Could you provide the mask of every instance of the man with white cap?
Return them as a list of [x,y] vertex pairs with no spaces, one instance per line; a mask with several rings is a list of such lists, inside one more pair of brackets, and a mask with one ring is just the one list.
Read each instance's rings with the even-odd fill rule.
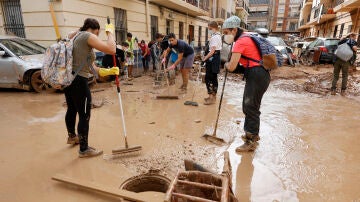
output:
[[224,35],[224,41],[229,44],[233,43],[232,54],[230,61],[225,64],[226,69],[231,72],[235,71],[240,62],[245,68],[244,78],[246,82],[244,91],[242,108],[245,115],[244,129],[245,133],[242,137],[244,144],[235,149],[238,152],[243,152],[254,151],[256,148],[260,139],[259,135],[260,121],[260,106],[262,98],[268,87],[270,82],[270,73],[259,63],[249,59],[250,58],[259,61],[261,60],[261,55],[254,41],[247,35],[242,32],[244,32],[240,27],[241,20],[236,16],[232,16],[224,21],[222,28]]

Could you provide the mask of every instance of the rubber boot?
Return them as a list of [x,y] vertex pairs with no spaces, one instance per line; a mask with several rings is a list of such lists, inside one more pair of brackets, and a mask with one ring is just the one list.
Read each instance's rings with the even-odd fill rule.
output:
[[331,95],[336,95],[336,90],[334,89],[331,90]]
[[209,98],[208,100],[205,100],[204,104],[207,105],[215,104],[216,102],[216,94],[211,94],[210,93]]
[[341,90],[340,96],[341,95],[342,96],[346,96],[346,91],[345,90]]
[[236,148],[236,152],[249,152],[253,151],[257,148],[258,144],[258,142],[260,139],[259,135],[255,135],[250,133],[246,133],[245,135],[241,137],[243,139],[244,143],[240,146]]

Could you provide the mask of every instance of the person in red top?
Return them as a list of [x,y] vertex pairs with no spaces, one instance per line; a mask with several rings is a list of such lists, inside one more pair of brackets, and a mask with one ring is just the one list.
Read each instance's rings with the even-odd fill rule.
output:
[[262,98],[268,87],[270,82],[270,74],[265,68],[258,63],[247,59],[250,58],[257,60],[261,60],[261,55],[255,44],[250,37],[246,36],[240,26],[240,19],[236,16],[232,16],[225,20],[222,28],[225,35],[224,37],[224,41],[229,44],[233,44],[232,55],[230,61],[225,64],[226,69],[231,72],[235,71],[239,63],[245,67],[244,77],[246,81],[243,98],[243,103],[242,108],[245,115],[244,129],[245,133],[242,137],[244,144],[236,148],[237,153],[238,152],[254,151],[256,148],[260,139],[259,135],[260,121],[260,106]]
[[142,61],[144,70],[144,74],[145,72],[146,74],[149,69],[150,53],[150,51],[147,45],[144,40],[140,40],[142,41],[139,44],[140,50],[141,48],[142,56]]

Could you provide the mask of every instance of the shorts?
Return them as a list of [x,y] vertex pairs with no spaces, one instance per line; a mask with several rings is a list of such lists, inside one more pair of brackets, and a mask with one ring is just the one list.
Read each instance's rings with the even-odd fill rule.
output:
[[193,66],[195,54],[194,53],[192,54],[187,56],[182,59],[180,63],[180,69],[191,69]]
[[134,59],[135,58],[129,58],[131,57],[127,58],[126,59],[126,63],[129,65],[134,65],[135,64]]

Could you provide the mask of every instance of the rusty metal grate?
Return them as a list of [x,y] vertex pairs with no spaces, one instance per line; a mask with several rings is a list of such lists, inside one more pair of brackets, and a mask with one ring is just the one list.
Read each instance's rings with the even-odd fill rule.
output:
[[20,2],[20,0],[1,0],[1,5],[4,18],[4,27],[6,34],[11,35],[16,35],[16,36],[25,38],[26,37],[25,32],[22,14]]

